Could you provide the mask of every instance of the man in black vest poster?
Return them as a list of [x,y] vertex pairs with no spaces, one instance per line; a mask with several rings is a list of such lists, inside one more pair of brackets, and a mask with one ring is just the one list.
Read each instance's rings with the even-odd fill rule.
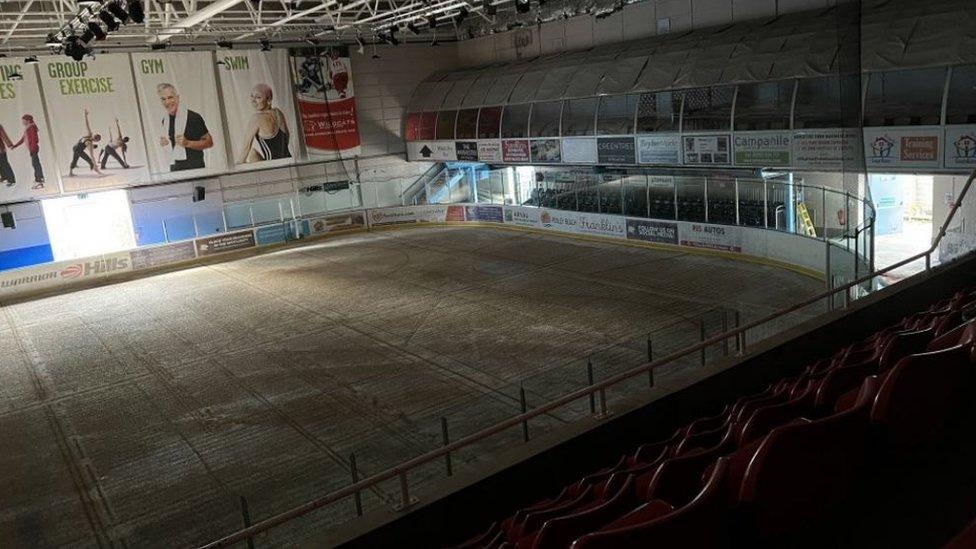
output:
[[204,120],[198,113],[183,107],[180,103],[180,97],[174,85],[167,83],[162,83],[157,86],[158,96],[167,114],[161,119],[162,135],[158,144],[163,150],[164,158],[168,158],[171,172],[205,168],[204,151],[212,147],[214,143]]

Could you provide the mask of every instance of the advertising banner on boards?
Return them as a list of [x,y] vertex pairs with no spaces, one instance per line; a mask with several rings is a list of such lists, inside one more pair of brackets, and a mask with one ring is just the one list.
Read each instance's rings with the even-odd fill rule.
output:
[[77,63],[63,56],[42,57],[39,66],[43,90],[63,187],[66,192],[74,192],[144,183],[150,179],[137,99],[134,87],[128,54],[104,54]]
[[519,163],[530,162],[529,142],[526,140],[502,140],[502,156],[504,162]]
[[531,161],[538,163],[561,163],[560,140],[556,139],[531,140]]
[[636,151],[634,138],[630,137],[613,137],[609,138],[599,138],[597,142],[598,152],[598,159],[601,164],[616,164],[625,165],[636,164]]
[[685,246],[733,252],[742,252],[742,232],[741,227],[682,222],[679,226],[680,245]]
[[501,142],[493,140],[494,141],[478,141],[478,160],[481,162],[503,162]]
[[351,63],[347,46],[334,46],[323,52],[308,51],[296,58],[295,84],[297,92],[298,109],[302,124],[302,130],[309,156],[340,157],[346,158],[360,154],[361,137],[359,132]]
[[456,206],[440,205],[424,205],[420,206],[408,206],[374,209],[368,210],[369,226],[383,226],[413,223],[445,223],[449,217],[456,219],[458,215],[454,213],[460,208]]
[[289,63],[286,50],[276,49],[268,52],[253,50],[234,51],[229,49],[217,53],[217,62],[227,121],[228,138],[231,146],[232,164],[237,170],[291,164],[299,152],[299,127],[296,122]]
[[53,149],[43,108],[37,74],[34,67],[12,59],[0,59],[0,203],[21,201],[51,195],[59,192],[55,153]]
[[653,164],[676,165],[681,164],[681,144],[679,134],[663,134],[659,135],[637,136],[637,150],[638,162],[642,164]]
[[589,164],[598,162],[597,147],[597,142],[596,138],[564,138],[562,141],[562,161],[565,163],[580,163]]
[[538,227],[540,223],[540,210],[537,208],[533,208],[514,206],[504,206],[504,223],[514,225],[526,227]]
[[704,136],[683,136],[684,164],[689,165],[723,165],[731,163],[730,146],[730,139],[728,135],[708,135]]
[[499,223],[503,223],[503,213],[502,206],[490,205],[473,205],[469,206],[465,206],[465,217],[467,221],[495,222]]
[[574,233],[579,232],[580,228],[579,213],[559,210],[540,209],[540,223],[543,228]]
[[309,234],[318,234],[360,229],[364,228],[366,224],[364,212],[357,212],[359,211],[314,218],[306,220]]
[[167,53],[132,53],[132,60],[146,140],[151,174],[167,178],[203,176],[227,170],[227,164],[224,133],[216,87],[213,56],[211,52],[171,52]]
[[945,150],[945,167],[950,168],[960,168],[971,169],[976,166],[976,126],[951,126],[946,129]]
[[204,256],[248,248],[256,246],[254,231],[250,230],[230,233],[226,233],[208,237],[199,238],[195,240],[197,256]]
[[463,161],[476,162],[479,160],[478,149],[478,143],[474,141],[456,141],[455,144],[457,161]]
[[626,231],[628,239],[675,245],[679,245],[678,231],[678,227],[676,223],[672,222],[627,218]]
[[194,241],[186,241],[176,243],[135,249],[130,252],[133,270],[140,270],[187,260],[196,258],[196,251]]
[[739,132],[734,135],[733,142],[735,165],[740,166],[769,167],[787,167],[791,165],[792,140],[792,132]]
[[864,128],[864,152],[866,162],[869,168],[886,166],[891,167],[940,167],[942,156],[940,148],[941,130],[936,128],[902,129],[874,128]]
[[626,230],[626,220],[624,217],[608,215],[587,213],[578,213],[579,225],[578,233],[591,234],[624,238]]
[[60,285],[74,281],[82,281],[125,272],[132,271],[132,263],[129,252],[118,252],[80,260],[73,260],[50,263],[34,267],[13,270],[0,273],[0,295],[32,291]]
[[792,158],[794,167],[816,169],[840,169],[846,164],[858,161],[861,154],[860,132],[852,130],[830,129],[812,129],[808,130],[795,130],[792,142],[793,147]]

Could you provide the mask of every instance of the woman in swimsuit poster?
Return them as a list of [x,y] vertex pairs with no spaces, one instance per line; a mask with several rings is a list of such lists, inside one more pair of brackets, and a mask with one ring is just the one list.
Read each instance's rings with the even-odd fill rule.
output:
[[273,106],[273,92],[270,86],[262,83],[254,86],[250,95],[250,102],[256,112],[250,118],[246,132],[243,146],[237,158],[238,164],[259,162],[275,159],[290,158],[289,143],[290,135],[285,116],[279,108]]

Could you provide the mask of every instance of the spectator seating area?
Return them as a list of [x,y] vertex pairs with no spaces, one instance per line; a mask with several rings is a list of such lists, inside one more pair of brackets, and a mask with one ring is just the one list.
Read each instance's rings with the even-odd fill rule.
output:
[[937,442],[947,421],[959,414],[974,383],[973,351],[976,340],[976,288],[962,291],[864,339],[835,350],[832,356],[808,364],[799,376],[781,379],[758,394],[742,396],[713,416],[696,419],[676,430],[669,438],[640,445],[602,469],[583,471],[557,494],[511,512],[459,544],[458,548],[576,549],[646,547],[734,547],[781,546],[777,542],[824,517],[863,481],[862,473],[881,462],[923,452]]
[[[550,189],[533,189],[531,197],[524,205],[583,212],[604,213],[661,219],[675,219],[675,200],[673,194],[625,195],[623,202],[619,193],[598,192],[597,187],[583,190],[573,191]],[[767,211],[761,200],[742,200],[739,204],[739,224],[745,226],[764,227],[764,212],[768,219],[768,227],[776,228],[776,211],[783,206],[782,202],[770,202]],[[709,199],[707,220],[711,223],[736,225],[736,205],[733,199]],[[705,201],[698,197],[684,198],[678,197],[677,219],[685,221],[706,222],[706,212]]]

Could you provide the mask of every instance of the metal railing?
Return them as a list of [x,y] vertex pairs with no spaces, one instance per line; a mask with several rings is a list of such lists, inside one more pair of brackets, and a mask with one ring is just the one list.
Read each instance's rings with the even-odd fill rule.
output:
[[410,497],[408,474],[415,468],[440,460],[456,451],[511,428],[526,424],[531,420],[571,403],[597,395],[601,417],[608,416],[607,391],[612,387],[637,376],[652,374],[655,369],[718,344],[726,344],[731,338],[735,343],[736,354],[743,357],[746,353],[746,335],[748,331],[825,300],[831,305],[836,295],[843,292],[843,309],[850,305],[852,291],[879,276],[924,258],[927,270],[931,269],[932,259],[976,177],[975,169],[968,179],[929,249],[910,257],[763,317],[722,333],[710,337],[697,344],[612,376],[604,380],[571,392],[561,397],[395,466],[360,480],[346,487],[264,520],[206,545],[200,549],[223,547],[242,541],[315,510],[359,494],[365,490],[392,479],[399,479],[402,509],[409,509],[414,502]]

